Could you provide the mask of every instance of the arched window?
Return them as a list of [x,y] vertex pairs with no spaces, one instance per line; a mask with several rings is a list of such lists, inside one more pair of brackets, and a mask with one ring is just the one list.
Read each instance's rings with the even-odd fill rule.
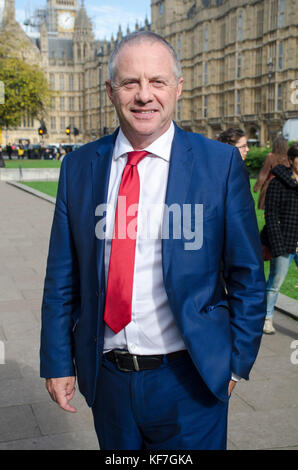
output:
[[205,28],[204,39],[204,50],[207,51],[208,51],[209,45],[209,33],[208,26],[207,24]]
[[238,55],[237,71],[237,78],[241,78],[241,70],[242,60],[242,56],[240,52]]
[[279,18],[279,25],[280,27],[284,27],[285,21],[284,23],[285,11],[285,0],[280,0]]
[[243,21],[242,13],[240,13],[238,17],[238,41],[242,41],[242,37]]
[[208,83],[208,62],[206,62],[204,68],[204,85],[207,85]]

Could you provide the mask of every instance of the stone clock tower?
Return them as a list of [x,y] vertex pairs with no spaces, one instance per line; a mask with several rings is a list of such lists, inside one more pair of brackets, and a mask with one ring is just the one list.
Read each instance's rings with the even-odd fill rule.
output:
[[78,9],[78,0],[47,0],[47,11],[49,30],[50,33],[55,33],[60,37],[68,38],[72,38],[74,30],[75,21],[76,13]]

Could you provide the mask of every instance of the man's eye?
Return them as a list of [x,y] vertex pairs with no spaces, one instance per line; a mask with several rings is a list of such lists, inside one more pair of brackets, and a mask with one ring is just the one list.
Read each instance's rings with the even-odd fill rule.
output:
[[128,88],[132,88],[136,83],[135,81],[127,81],[129,82],[125,82],[124,86]]
[[165,84],[161,81],[159,80],[154,80],[152,83],[154,86],[159,87],[163,86]]

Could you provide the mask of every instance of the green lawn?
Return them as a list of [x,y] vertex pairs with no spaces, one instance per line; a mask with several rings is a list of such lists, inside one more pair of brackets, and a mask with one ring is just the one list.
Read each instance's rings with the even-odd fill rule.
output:
[[[297,300],[298,300],[298,271],[294,262],[292,262],[287,276],[285,280],[281,289],[281,293]],[[51,196],[56,197],[58,184],[57,182],[26,182],[27,185],[47,194]],[[257,205],[258,193],[256,194],[252,192],[256,205],[256,211],[259,229],[260,231],[263,226],[265,222],[264,217],[264,211],[258,210]],[[269,272],[269,261],[264,263],[264,270],[267,279]],[[251,179],[251,189],[255,183],[255,179]]]
[[32,188],[42,192],[55,198],[57,194],[58,182],[54,181],[44,181],[46,182],[39,181],[35,181],[33,182],[22,182],[22,184],[26,185]]
[[26,168],[58,168],[61,166],[61,162],[58,160],[43,160],[27,159],[21,160],[23,159],[16,159],[12,160],[5,160],[5,167],[8,168],[19,168],[20,166],[25,169]]

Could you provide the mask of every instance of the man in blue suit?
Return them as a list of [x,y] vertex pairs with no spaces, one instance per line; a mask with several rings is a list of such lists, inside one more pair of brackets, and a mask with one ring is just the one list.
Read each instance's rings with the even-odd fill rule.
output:
[[181,69],[174,50],[162,37],[150,32],[138,32],[124,38],[111,55],[107,91],[119,118],[120,128],[112,135],[86,145],[66,157],[62,163],[50,244],[42,310],[41,373],[51,397],[66,411],[76,412],[70,402],[74,394],[76,375],[80,390],[93,412],[95,427],[101,449],[226,449],[228,400],[238,379],[247,379],[258,352],[265,314],[265,284],[260,243],[247,172],[237,148],[179,129],[173,122],[175,107],[182,91]]

